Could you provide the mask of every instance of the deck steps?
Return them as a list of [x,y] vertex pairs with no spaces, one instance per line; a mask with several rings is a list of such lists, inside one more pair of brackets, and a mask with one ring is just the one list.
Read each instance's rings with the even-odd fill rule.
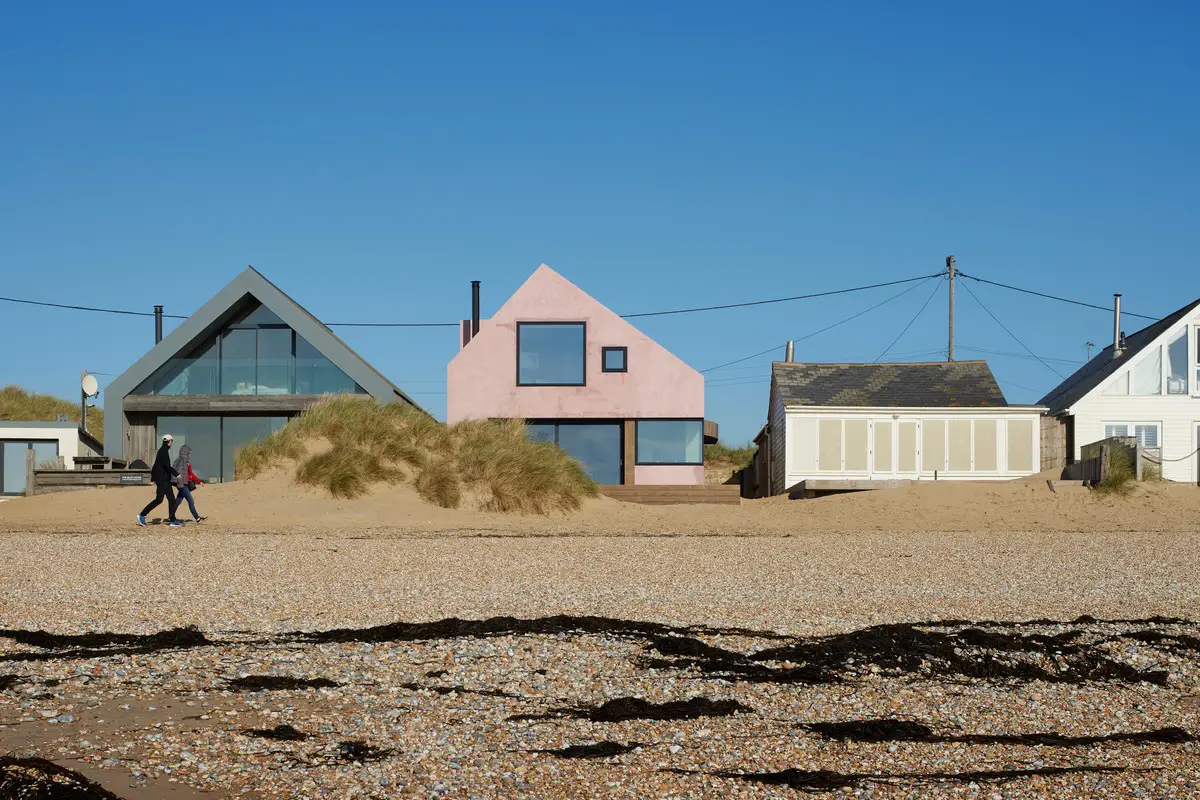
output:
[[710,485],[673,486],[659,485],[608,485],[600,487],[601,494],[625,502],[654,505],[683,504],[711,504],[734,505],[740,504],[740,487],[736,485]]

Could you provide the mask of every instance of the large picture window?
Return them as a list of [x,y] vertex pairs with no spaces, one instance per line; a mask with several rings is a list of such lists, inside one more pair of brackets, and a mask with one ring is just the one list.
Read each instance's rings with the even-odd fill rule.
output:
[[638,420],[636,424],[636,464],[641,465],[703,465],[703,420]]
[[590,477],[600,485],[616,485],[622,483],[622,427],[620,423],[606,422],[564,422],[545,421],[528,423],[526,427],[528,435],[533,441],[555,444],[581,463]]
[[586,337],[586,323],[518,322],[517,327],[517,384],[523,386],[584,386],[586,381],[585,359]]
[[221,331],[191,351],[191,355],[170,360],[139,386],[132,394],[168,396],[199,395],[364,394],[364,390],[305,339],[285,324],[267,308],[259,305],[237,317]]

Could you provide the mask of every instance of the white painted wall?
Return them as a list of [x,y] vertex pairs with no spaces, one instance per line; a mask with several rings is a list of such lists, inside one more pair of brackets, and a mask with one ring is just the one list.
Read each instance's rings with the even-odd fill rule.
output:
[[[1080,458],[1083,446],[1105,438],[1105,425],[1110,423],[1157,424],[1163,461],[1161,474],[1165,480],[1192,483],[1200,482],[1200,426],[1200,310],[1181,321],[1163,334],[1150,346],[1130,359],[1128,364],[1067,410],[1074,418],[1074,458]],[[1113,395],[1104,393],[1112,384],[1123,380],[1155,347],[1163,347],[1163,384],[1159,395]],[[1188,394],[1166,394],[1167,357],[1165,345],[1186,329],[1188,333],[1189,379]]]
[[[806,479],[895,479],[938,480],[1006,480],[1033,475],[1040,470],[1040,409],[1007,407],[991,409],[926,408],[922,409],[790,407],[786,409],[786,468],[782,491]],[[926,436],[940,436],[942,458],[936,463],[925,451]],[[834,452],[841,456],[837,469],[820,462]],[[914,443],[905,459],[901,446],[905,441]],[[866,429],[866,453],[860,452],[864,425]],[[951,463],[951,450],[958,463]],[[962,442],[956,449],[951,442]],[[1024,455],[1024,463],[1016,463]]]
[[63,456],[67,470],[74,468],[73,457],[78,456],[92,455],[90,449],[81,445],[77,427],[39,426],[36,422],[18,427],[0,426],[0,441],[47,441],[52,440],[58,442],[58,455]]

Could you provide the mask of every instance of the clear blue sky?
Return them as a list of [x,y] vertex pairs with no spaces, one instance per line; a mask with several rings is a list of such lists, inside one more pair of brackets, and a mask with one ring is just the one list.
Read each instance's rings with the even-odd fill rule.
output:
[[[1161,316],[1199,296],[1200,104],[1199,6],[1191,3],[1032,2],[660,3],[6,3],[0,30],[0,295],[188,314],[250,263],[325,321],[452,321],[469,313],[469,279],[482,279],[486,317],[544,260],[619,313],[703,305],[840,288],[938,271],[951,253],[965,272],[1106,305],[1121,290],[1128,310]],[[0,381],[73,398],[80,368],[119,374],[152,344],[152,320],[0,305]],[[898,290],[884,289],[833,299],[646,320],[639,327],[701,370],[797,338],[864,309]],[[348,343],[435,413],[443,415],[445,363],[457,349],[454,330],[339,330]],[[1110,316],[974,284],[974,292],[1039,355],[1082,361],[1089,338],[1103,346],[1111,335]],[[797,345],[798,361],[874,360],[924,303],[932,286],[915,290],[864,318]],[[707,409],[731,444],[749,439],[764,421],[770,355],[710,375]],[[1022,350],[960,289],[959,358],[981,355],[968,345],[1016,354]],[[1030,403],[1059,379],[1032,359],[987,355],[1011,400]],[[893,350],[906,359],[946,347],[944,288]]]

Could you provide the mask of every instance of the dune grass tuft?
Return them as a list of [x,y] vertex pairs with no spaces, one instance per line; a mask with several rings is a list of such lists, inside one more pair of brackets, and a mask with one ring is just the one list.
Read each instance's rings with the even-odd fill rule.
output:
[[1125,452],[1117,451],[1110,456],[1107,476],[1095,486],[1095,490],[1099,495],[1114,497],[1126,497],[1135,491],[1136,470],[1131,458]]
[[[80,418],[80,404],[49,395],[28,392],[20,387],[13,385],[0,388],[0,421],[27,421],[54,422],[60,414],[65,415],[72,421],[78,422]],[[102,442],[104,422],[103,410],[99,408],[88,408],[86,431]]]
[[[532,442],[520,421],[469,421],[449,427],[418,411],[402,404],[379,405],[375,400],[339,396],[320,402],[266,438],[243,446],[237,453],[236,474],[241,478],[251,478],[287,461],[297,464],[295,482],[324,488],[333,496],[346,499],[364,495],[377,483],[395,483],[410,479],[421,499],[444,508],[458,508],[469,491],[482,509],[513,513],[542,513],[577,510],[585,499],[599,492],[580,464],[554,445]],[[328,442],[328,450],[317,447],[320,441]]]

